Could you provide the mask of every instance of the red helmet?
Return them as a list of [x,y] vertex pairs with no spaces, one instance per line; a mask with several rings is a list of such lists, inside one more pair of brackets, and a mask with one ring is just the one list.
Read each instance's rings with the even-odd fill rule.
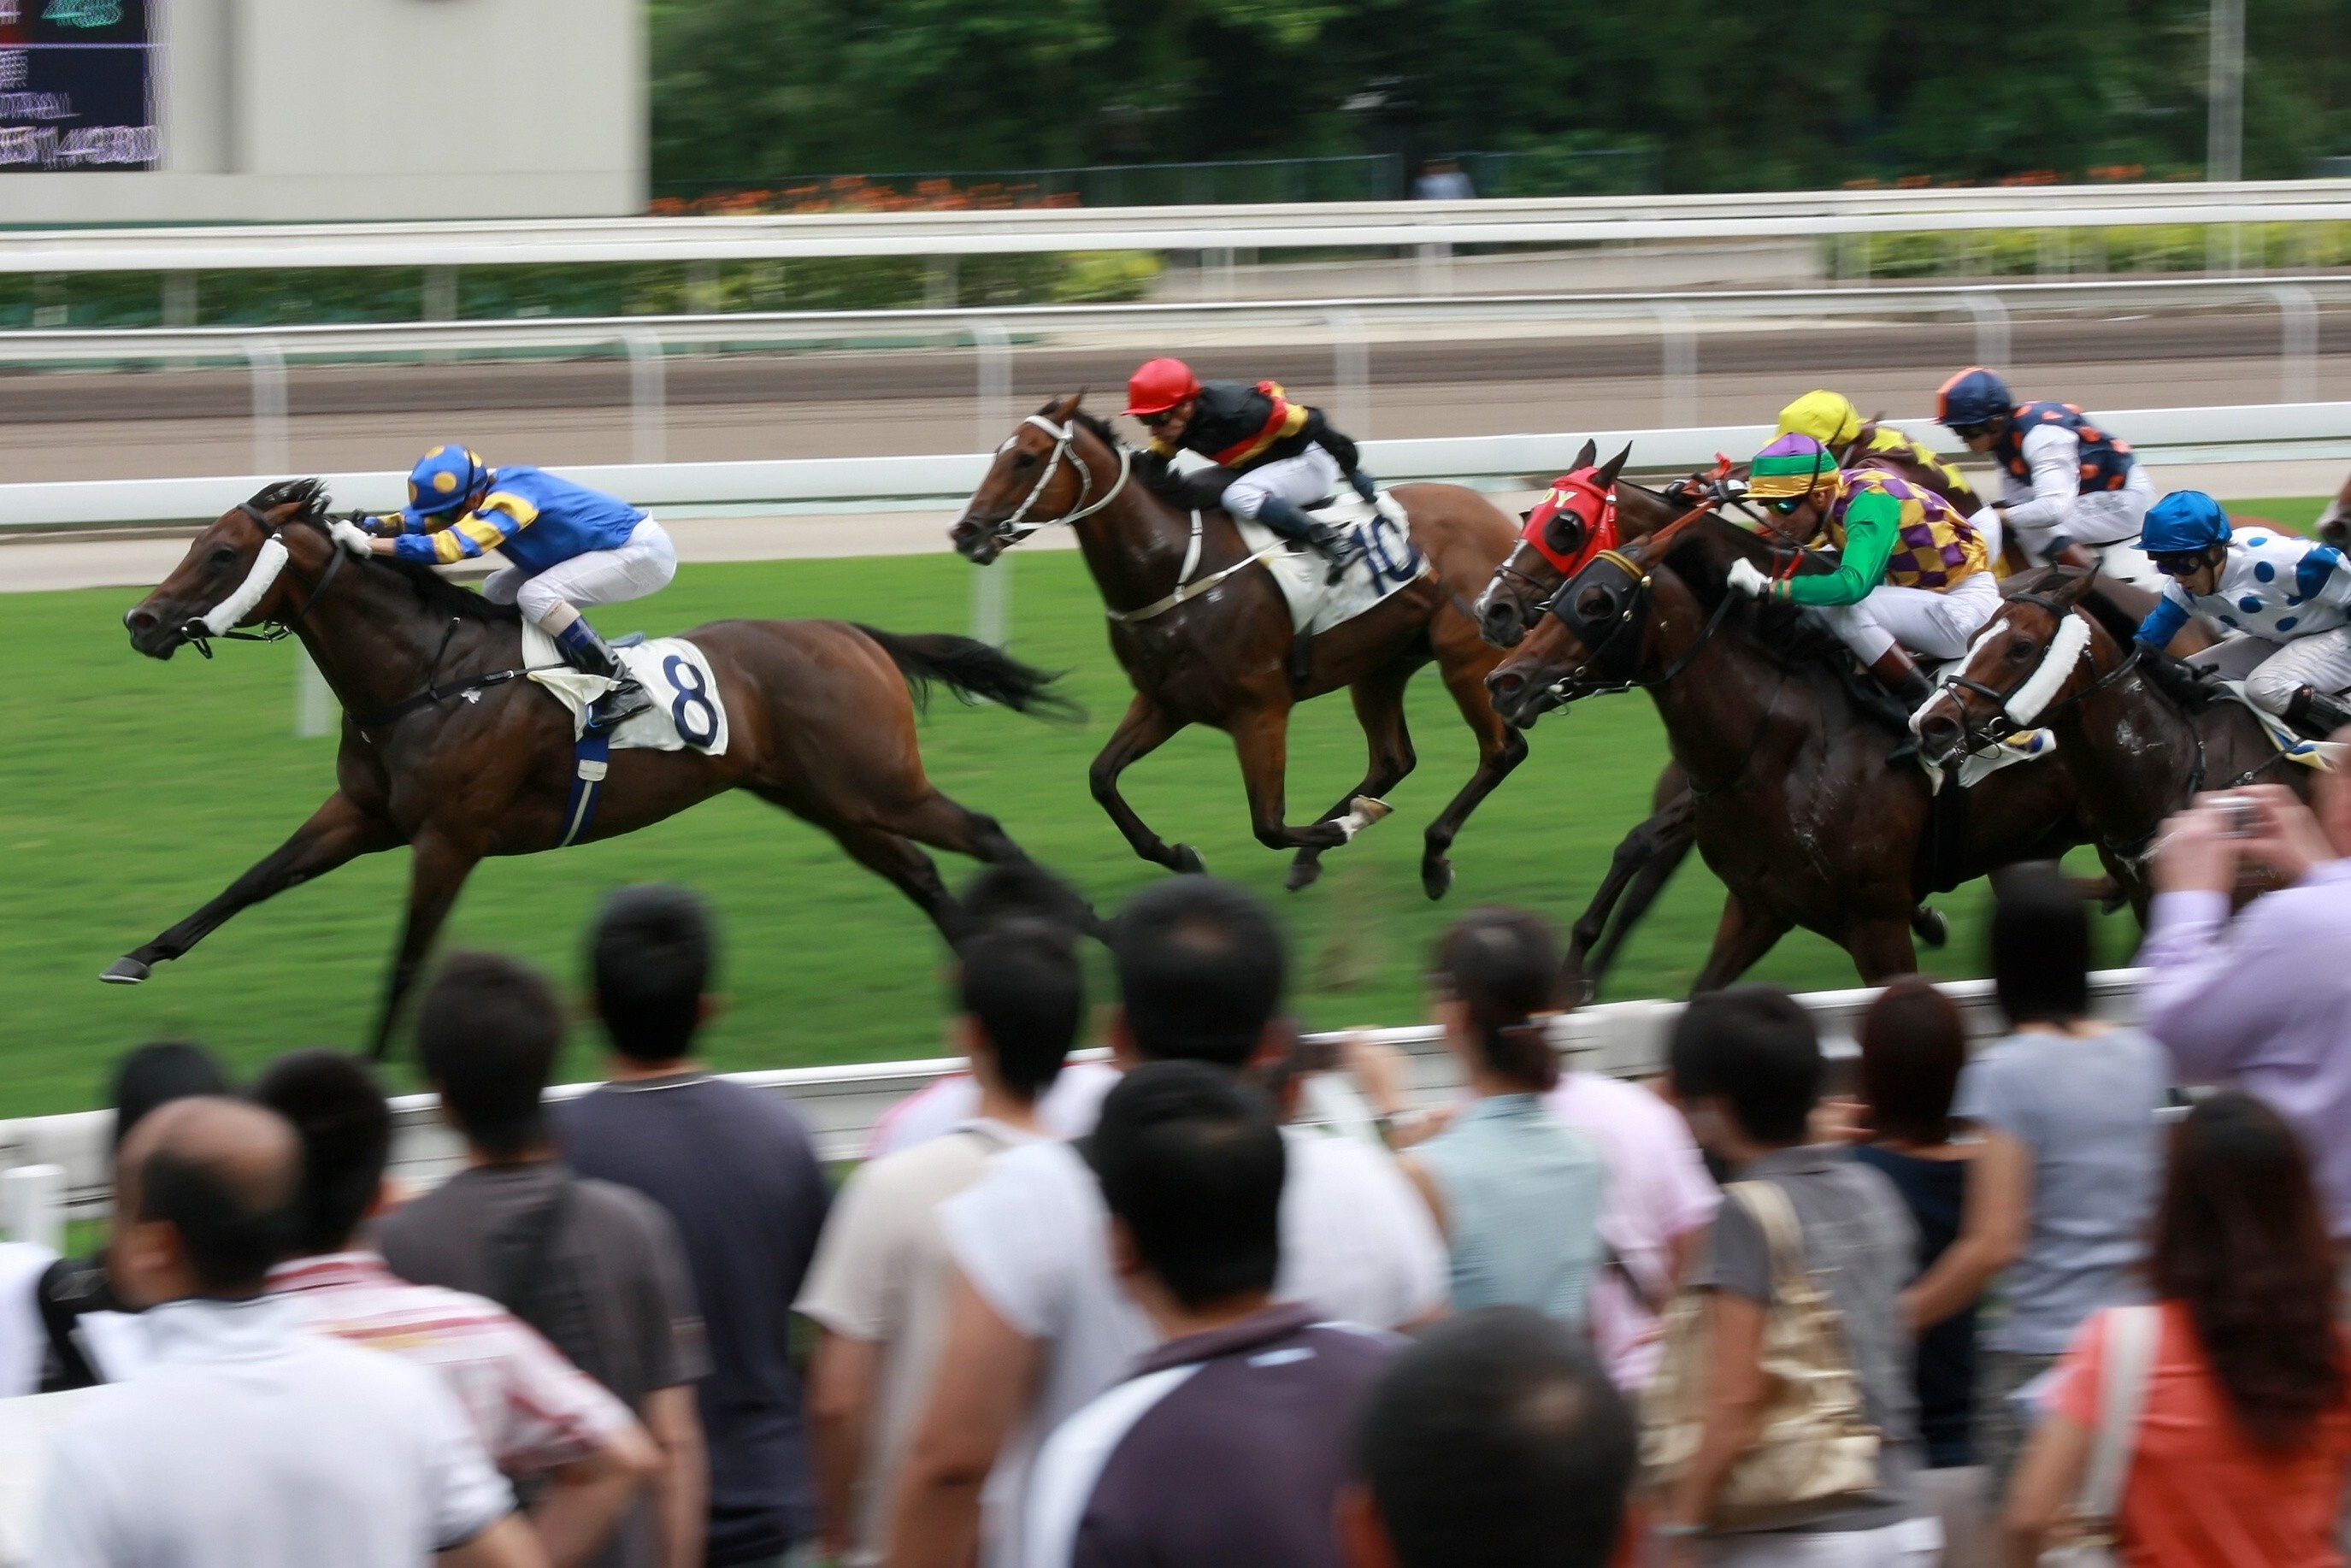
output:
[[1146,361],[1130,377],[1128,415],[1158,414],[1197,394],[1201,391],[1199,382],[1188,365],[1179,359],[1162,357]]

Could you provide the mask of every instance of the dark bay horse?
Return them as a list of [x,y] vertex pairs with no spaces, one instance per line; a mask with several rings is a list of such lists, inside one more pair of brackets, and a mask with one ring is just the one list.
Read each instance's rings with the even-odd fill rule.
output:
[[1925,752],[1946,766],[2027,722],[2048,726],[2058,738],[2057,760],[2074,779],[2083,824],[2144,925],[2151,892],[2145,859],[2162,822],[2203,790],[2232,789],[2258,779],[2283,782],[2307,798],[2313,770],[2288,762],[2243,705],[2199,691],[2186,707],[2154,677],[2128,635],[2129,623],[2095,605],[2095,570],[2054,565],[2004,582],[2002,608],[1973,642],[1968,663],[1913,719]]
[[[270,486],[219,519],[194,540],[178,569],[124,617],[135,650],[160,660],[225,631],[203,620],[265,580],[255,569],[266,554],[282,564],[235,623],[277,625],[298,636],[345,710],[333,793],[289,839],[202,908],[114,964],[103,978],[131,985],[186,951],[239,911],[366,854],[408,844],[413,851],[407,915],[371,1042],[381,1057],[401,1003],[468,874],[484,857],[541,852],[563,841],[575,766],[572,722],[564,706],[532,682],[510,677],[523,664],[520,616],[419,566],[350,557],[328,537],[326,489],[315,478]],[[994,820],[948,799],[924,776],[908,683],[934,682],[1023,711],[1051,711],[1050,677],[969,638],[897,635],[837,621],[717,621],[684,633],[709,659],[730,724],[726,752],[614,750],[588,840],[624,835],[729,789],[745,789],[830,832],[856,861],[896,884],[954,941],[961,913],[921,843],[997,862],[1024,854]]]
[[[1257,570],[1236,526],[1221,510],[1195,515],[1164,498],[1132,473],[1132,455],[1107,424],[1080,411],[1081,393],[1052,400],[1012,433],[950,532],[956,549],[983,565],[1039,526],[1071,525],[1108,611],[1111,645],[1137,695],[1090,770],[1091,789],[1140,857],[1181,873],[1203,869],[1191,846],[1164,841],[1118,793],[1120,774],[1187,726],[1202,723],[1229,733],[1240,763],[1255,836],[1269,848],[1296,850],[1287,885],[1301,889],[1319,876],[1321,853],[1347,841],[1367,821],[1358,798],[1377,800],[1415,768],[1403,697],[1411,675],[1433,660],[1479,747],[1475,774],[1426,831],[1421,875],[1428,897],[1442,897],[1453,881],[1447,851],[1468,814],[1526,757],[1527,741],[1496,716],[1482,682],[1499,657],[1482,642],[1465,605],[1507,550],[1515,531],[1509,517],[1474,492],[1456,485],[1404,485],[1393,492],[1410,517],[1412,538],[1434,567],[1362,615],[1315,637],[1305,679],[1293,682],[1291,613],[1269,570]],[[1370,751],[1366,776],[1312,823],[1294,827],[1284,820],[1288,722],[1295,703],[1348,687]]]
[[[1550,612],[1489,680],[1499,712],[1525,726],[1555,702],[1604,691],[1646,688],[1660,711],[1674,757],[1689,779],[1698,849],[1729,892],[1720,926],[1694,990],[1728,985],[1797,925],[1844,946],[1868,984],[1916,968],[1911,930],[1919,847],[1930,823],[1928,781],[1916,768],[1887,766],[1885,730],[1864,716],[1813,634],[1786,609],[1738,599],[1724,583],[1731,561],[1744,557],[1771,570],[1771,546],[1719,517],[1699,517],[1595,559],[1561,590]],[[1960,878],[2021,859],[2052,857],[2080,841],[2072,779],[2062,768],[2034,762],[1995,773],[1967,793],[1969,829],[1964,852],[1951,858]]]

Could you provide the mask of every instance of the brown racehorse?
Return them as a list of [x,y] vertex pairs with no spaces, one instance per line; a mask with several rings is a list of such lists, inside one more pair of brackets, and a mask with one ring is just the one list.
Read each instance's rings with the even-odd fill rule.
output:
[[[326,533],[328,495],[318,479],[269,486],[207,528],[168,579],[124,616],[134,649],[156,659],[224,633],[202,620],[242,591],[271,540],[284,550],[282,570],[235,623],[277,625],[298,636],[345,710],[333,795],[282,845],[194,914],[117,962],[103,977],[126,984],[145,980],[154,964],[178,957],[240,910],[366,854],[406,844],[413,848],[408,914],[371,1042],[381,1057],[401,1003],[468,874],[484,857],[545,852],[562,841],[575,764],[571,717],[552,695],[513,674],[523,664],[520,616],[419,566],[349,557]],[[716,622],[685,633],[709,658],[730,724],[726,752],[614,750],[588,840],[624,835],[731,789],[745,789],[830,832],[854,859],[904,891],[952,941],[960,910],[919,842],[997,862],[1024,854],[996,821],[943,795],[924,776],[908,683],[934,682],[1024,711],[1053,708],[1049,677],[979,643],[952,635],[899,636],[839,621]]]
[[2147,852],[2163,821],[2205,789],[2227,789],[2268,777],[2307,797],[2313,770],[2287,761],[2244,706],[2197,690],[2187,709],[2153,676],[2123,622],[2101,616],[2090,592],[2095,571],[2056,565],[2005,582],[2002,609],[1972,643],[1969,662],[1915,717],[1923,750],[1946,766],[2026,722],[2048,726],[2058,737],[2057,758],[2076,782],[2081,819],[2144,924],[2152,890],[2145,874]]
[[[1426,831],[1421,875],[1428,897],[1442,897],[1453,880],[1447,852],[1467,816],[1526,756],[1526,742],[1495,716],[1482,682],[1499,656],[1485,645],[1463,607],[1505,552],[1514,530],[1508,517],[1474,492],[1454,485],[1405,485],[1393,492],[1410,517],[1412,538],[1434,566],[1364,614],[1314,638],[1305,679],[1292,684],[1293,622],[1270,572],[1254,568],[1236,525],[1220,510],[1194,515],[1165,499],[1132,473],[1132,455],[1107,424],[1081,412],[1079,393],[1051,401],[1012,433],[950,532],[956,549],[983,565],[1039,526],[1071,525],[1110,614],[1110,643],[1137,694],[1089,772],[1092,792],[1139,856],[1181,873],[1203,869],[1195,849],[1167,842],[1142,821],[1116,788],[1123,770],[1196,722],[1228,731],[1236,746],[1256,837],[1270,848],[1297,851],[1287,884],[1301,889],[1319,876],[1322,852],[1343,843],[1365,822],[1357,798],[1379,799],[1416,766],[1402,699],[1410,676],[1432,660],[1478,741],[1480,760],[1471,779]],[[1295,702],[1349,687],[1370,749],[1366,776],[1311,824],[1292,827],[1285,820],[1286,729]]]
[[[1842,679],[1792,612],[1740,599],[1724,585],[1730,561],[1743,557],[1771,570],[1771,546],[1719,517],[1699,517],[1595,559],[1559,591],[1552,610],[1489,679],[1498,710],[1515,724],[1530,725],[1552,703],[1600,691],[1644,687],[1656,704],[1675,758],[1690,779],[1698,848],[1731,895],[1695,990],[1731,982],[1795,925],[1815,931],[1845,947],[1865,983],[1916,968],[1910,929],[1919,845],[1930,821],[1928,782],[1917,768],[1888,766],[1884,727],[1863,717]],[[2021,859],[2051,857],[2080,840],[2071,778],[2060,768],[2034,762],[1995,773],[1968,792],[1969,839],[1951,868],[1962,878]]]

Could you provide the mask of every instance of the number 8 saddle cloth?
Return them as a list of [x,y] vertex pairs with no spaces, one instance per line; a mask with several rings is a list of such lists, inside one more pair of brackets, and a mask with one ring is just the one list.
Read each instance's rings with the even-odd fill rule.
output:
[[[707,656],[692,643],[681,638],[667,638],[615,648],[617,657],[653,699],[653,707],[622,723],[610,736],[611,749],[696,750],[715,757],[726,754],[728,737],[727,716]],[[553,694],[572,716],[575,742],[584,734],[588,709],[615,683],[569,667],[547,633],[527,622],[523,627],[523,663],[530,679]]]
[[1365,612],[1431,570],[1424,554],[1410,538],[1402,507],[1384,491],[1376,507],[1352,495],[1305,509],[1348,542],[1352,554],[1338,583],[1328,583],[1329,560],[1304,546],[1292,547],[1263,524],[1234,519],[1249,551],[1261,556],[1288,601],[1295,630],[1321,633]]

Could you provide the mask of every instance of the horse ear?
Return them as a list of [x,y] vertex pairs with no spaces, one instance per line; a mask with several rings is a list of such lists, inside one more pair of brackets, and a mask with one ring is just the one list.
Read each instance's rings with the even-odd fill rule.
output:
[[1088,389],[1082,388],[1067,395],[1057,403],[1053,416],[1055,423],[1066,423],[1078,410]]
[[1597,450],[1595,440],[1587,438],[1569,467],[1572,472],[1592,467],[1596,460]]
[[1594,477],[1602,486],[1614,485],[1628,458],[1632,448],[1629,442],[1626,446],[1609,459],[1598,471]]
[[2095,581],[2100,573],[2103,562],[2094,559],[2087,567],[2060,564],[2053,569],[2055,580],[2050,596],[2057,602],[2070,607],[2076,604]]

